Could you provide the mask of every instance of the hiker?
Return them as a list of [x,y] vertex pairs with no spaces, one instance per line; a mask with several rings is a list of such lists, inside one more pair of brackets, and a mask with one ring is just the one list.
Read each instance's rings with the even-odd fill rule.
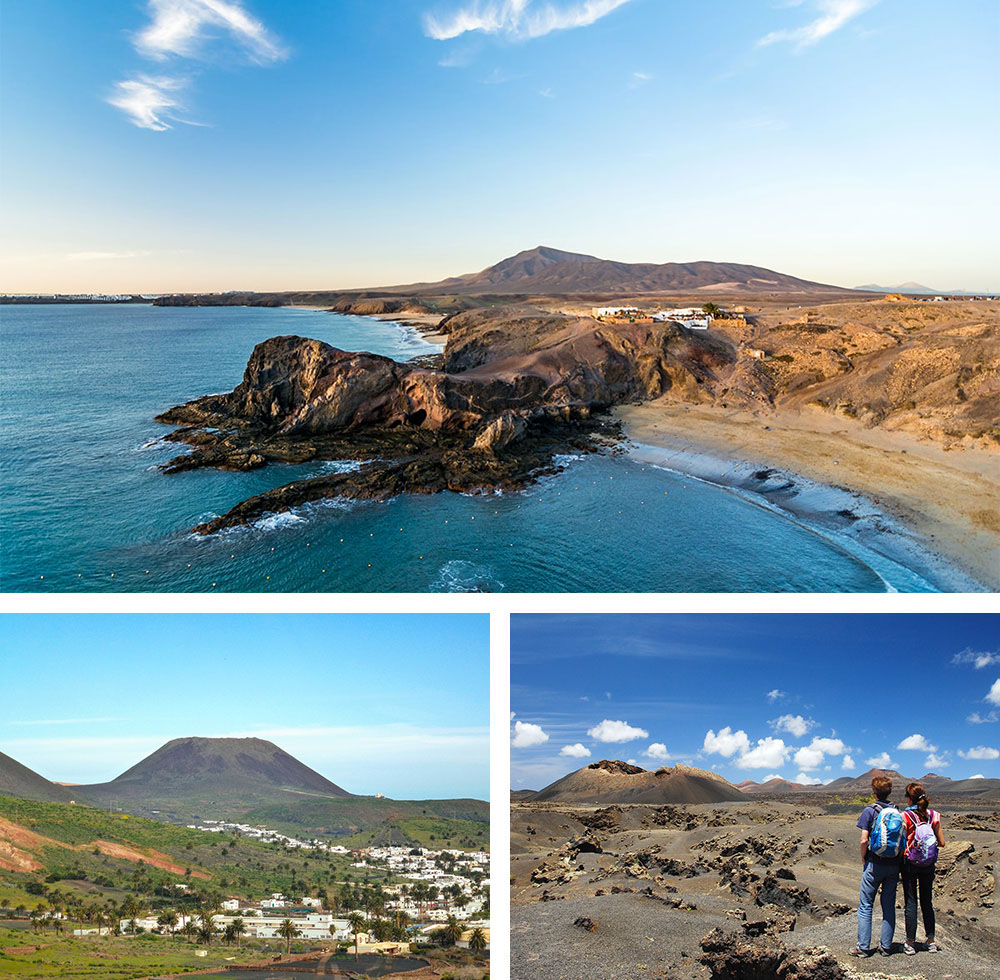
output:
[[876,894],[881,890],[882,924],[878,952],[884,956],[890,955],[895,924],[895,901],[901,866],[901,857],[906,839],[902,814],[889,800],[892,789],[892,781],[883,775],[872,778],[872,788],[877,802],[864,808],[856,825],[861,829],[860,848],[863,866],[858,912],[857,944],[850,952],[851,956],[864,957],[872,955],[871,943],[873,906]]
[[940,949],[935,940],[935,915],[932,902],[932,894],[936,860],[940,849],[946,846],[940,828],[940,814],[931,809],[923,785],[912,781],[905,789],[909,805],[903,812],[906,836],[906,844],[902,869],[902,879],[904,895],[906,939],[903,949],[907,955],[915,955],[918,895],[926,937],[924,947],[929,952],[936,953]]

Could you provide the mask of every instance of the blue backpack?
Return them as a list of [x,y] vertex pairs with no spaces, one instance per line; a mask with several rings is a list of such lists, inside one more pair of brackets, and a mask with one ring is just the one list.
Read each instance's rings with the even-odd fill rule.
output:
[[906,843],[906,836],[902,814],[892,803],[875,803],[875,814],[868,841],[869,852],[881,858],[895,858],[902,854]]

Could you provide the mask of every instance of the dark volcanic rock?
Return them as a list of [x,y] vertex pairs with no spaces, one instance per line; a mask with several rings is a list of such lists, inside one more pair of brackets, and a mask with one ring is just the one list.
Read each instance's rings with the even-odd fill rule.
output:
[[700,942],[704,954],[698,959],[710,970],[713,980],[847,980],[847,975],[830,953],[824,948],[789,950],[780,941],[766,936],[751,941],[738,934],[726,934],[717,928]]
[[181,427],[166,438],[192,446],[192,451],[169,461],[163,468],[168,474],[207,466],[245,472],[274,462],[299,463],[317,459],[365,461],[358,471],[297,482],[245,502],[222,517],[196,529],[203,534],[329,496],[384,498],[402,492],[472,491],[522,487],[550,469],[554,454],[596,448],[587,438],[598,426],[591,416],[621,402],[670,392],[686,400],[703,400],[718,392],[738,359],[734,347],[722,338],[695,333],[673,323],[615,325],[527,308],[506,308],[457,313],[442,324],[449,335],[442,371],[365,352],[345,352],[319,341],[292,336],[275,337],[255,346],[240,384],[231,393],[206,396],[162,413],[157,420]]

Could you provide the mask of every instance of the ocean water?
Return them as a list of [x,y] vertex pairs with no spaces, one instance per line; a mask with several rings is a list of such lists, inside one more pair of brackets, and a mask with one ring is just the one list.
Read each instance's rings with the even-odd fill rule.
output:
[[327,501],[205,538],[189,533],[192,526],[258,492],[347,464],[335,462],[273,467],[242,474],[203,470],[166,476],[156,466],[184,449],[161,441],[167,428],[153,421],[155,414],[194,397],[235,387],[255,343],[274,335],[296,334],[403,359],[436,350],[409,327],[365,318],[289,309],[66,305],[3,307],[0,399],[3,415],[0,481],[0,583],[4,591],[235,591],[404,591],[631,592],[932,591],[931,577],[739,492],[651,464],[639,454],[566,457],[562,472],[523,492],[472,496],[450,494],[402,496],[386,502]]

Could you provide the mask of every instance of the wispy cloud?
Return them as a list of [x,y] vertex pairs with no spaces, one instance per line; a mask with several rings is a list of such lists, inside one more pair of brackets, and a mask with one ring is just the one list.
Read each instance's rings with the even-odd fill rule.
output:
[[279,40],[270,33],[263,23],[244,9],[239,0],[149,0],[150,24],[135,36],[134,42],[138,51],[148,57],[163,60],[171,56],[202,57],[207,44],[221,35],[227,35],[253,61],[264,64],[286,58],[287,52]]
[[631,0],[577,0],[573,2],[537,2],[533,0],[474,0],[463,7],[444,15],[426,14],[424,18],[425,33],[436,40],[448,40],[472,32],[505,36],[518,40],[534,39],[557,31],[589,26]]
[[816,0],[812,5],[818,10],[818,16],[807,24],[797,28],[774,31],[759,40],[758,45],[763,46],[784,42],[792,44],[798,51],[817,43],[841,28],[856,17],[876,4],[879,0]]
[[969,648],[967,648],[961,652],[955,655],[952,660],[952,664],[973,664],[976,669],[981,669],[993,665],[1000,664],[1000,652],[992,651],[975,651]]
[[[133,36],[134,47],[140,55],[161,62],[172,58],[203,59],[220,50],[219,42],[227,42],[230,51],[235,50],[238,59],[261,65],[270,64],[287,57],[287,49],[268,30],[263,23],[248,12],[240,0],[148,0],[149,24]],[[155,131],[167,131],[175,121],[189,125],[202,125],[179,115],[183,108],[179,93],[188,84],[184,76],[136,74],[115,83],[112,93],[105,101],[123,111],[134,126]]]
[[177,92],[185,86],[182,79],[160,76],[139,75],[131,79],[115,83],[114,92],[106,101],[124,112],[136,127],[158,131],[164,131],[172,128],[167,120],[177,121],[176,110],[181,110],[181,104],[177,97]]
[[654,75],[644,72],[636,71],[631,74],[630,85],[631,88],[638,88],[650,82],[654,77]]

